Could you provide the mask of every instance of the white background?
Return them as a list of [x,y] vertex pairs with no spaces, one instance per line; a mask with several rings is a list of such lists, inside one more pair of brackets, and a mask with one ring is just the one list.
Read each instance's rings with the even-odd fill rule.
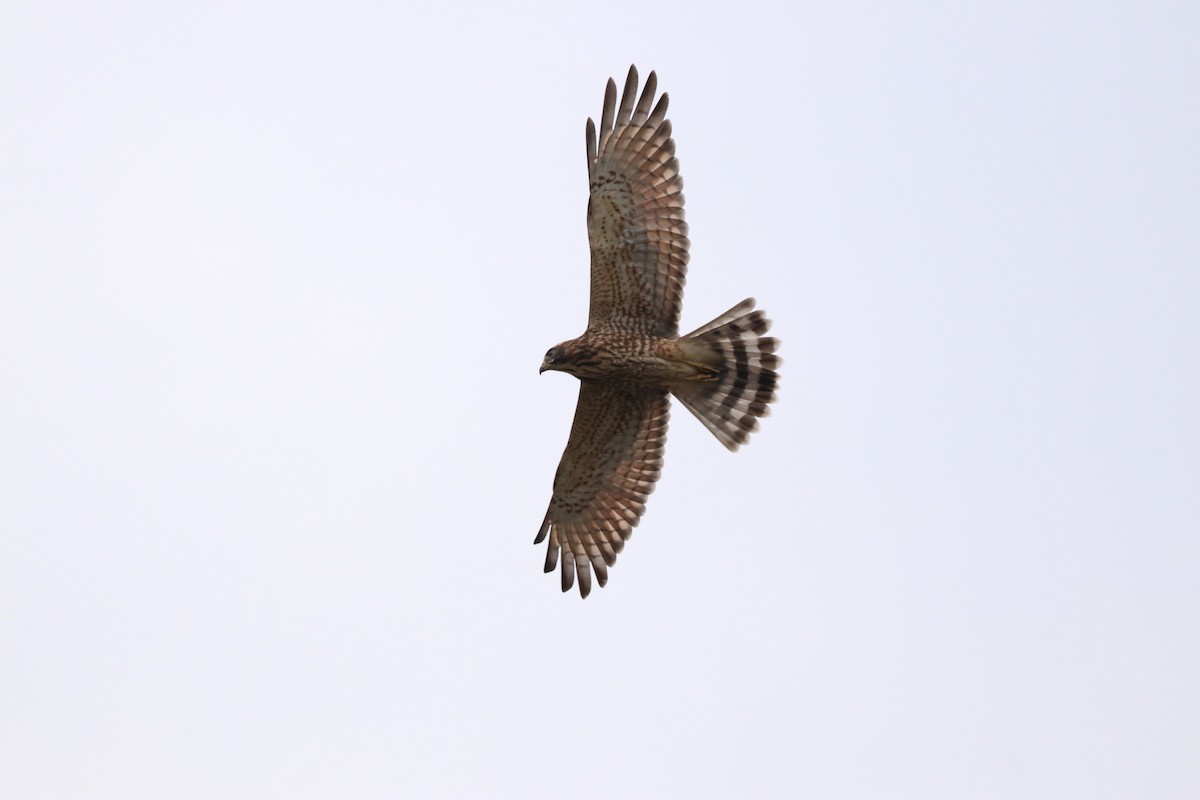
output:
[[[11,3],[0,12],[0,788],[6,798],[458,797],[1194,798],[1200,795],[1200,16],[1193,3],[802,4],[608,3],[404,7],[404,3]],[[773,317],[785,361],[777,411],[735,456],[677,406],[662,482],[608,584],[584,602],[541,572],[544,548],[532,546],[574,410],[575,380],[536,371],[546,347],[582,332],[587,310],[584,122],[632,61],[669,91],[694,248],[682,327],[689,330],[751,294]]]

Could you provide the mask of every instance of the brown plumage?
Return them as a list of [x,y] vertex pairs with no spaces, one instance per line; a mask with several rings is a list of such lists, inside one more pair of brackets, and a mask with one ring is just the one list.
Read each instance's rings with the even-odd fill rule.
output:
[[750,298],[685,337],[677,331],[689,253],[682,188],[664,93],[654,105],[657,81],[652,71],[639,98],[637,70],[631,66],[618,108],[616,82],[608,81],[599,131],[588,118],[586,131],[589,180],[588,228],[591,251],[591,296],[588,328],[581,337],[557,345],[546,354],[541,370],[565,371],[581,379],[580,393],[570,437],[555,477],[552,499],[535,544],[549,537],[545,568],[550,573],[562,555],[562,589],[567,592],[577,579],[581,596],[590,594],[593,570],[601,587],[606,584],[608,571],[645,510],[645,503],[661,472],[671,393],[731,451],[746,442],[775,399],[778,340],[764,336],[771,324]]

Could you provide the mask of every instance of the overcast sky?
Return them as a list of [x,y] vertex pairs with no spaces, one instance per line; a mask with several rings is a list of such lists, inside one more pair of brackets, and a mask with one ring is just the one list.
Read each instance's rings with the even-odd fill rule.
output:
[[[623,3],[439,5],[436,10],[397,3],[8,3],[0,11],[0,786],[4,798],[483,797],[1198,798],[1200,786],[1200,15],[1194,3],[796,4]],[[563,595],[534,544],[575,407],[576,380],[537,370],[546,347],[583,331],[588,299],[584,122],[633,62],[669,92],[694,254],[681,325],[687,331],[752,294],[774,319],[784,361],[779,403],[749,446],[732,455],[677,405],[660,486],[603,590]]]

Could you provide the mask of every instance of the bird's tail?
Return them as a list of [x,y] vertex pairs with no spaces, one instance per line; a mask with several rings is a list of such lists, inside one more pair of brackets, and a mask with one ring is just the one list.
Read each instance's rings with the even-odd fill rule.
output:
[[782,360],[775,353],[779,343],[775,338],[763,336],[771,326],[763,311],[754,311],[755,301],[751,297],[678,341],[688,359],[702,367],[703,379],[675,385],[672,390],[676,398],[690,411],[730,450],[735,450],[748,439],[750,433],[758,429],[758,418],[769,415],[769,404],[776,399],[777,369]]

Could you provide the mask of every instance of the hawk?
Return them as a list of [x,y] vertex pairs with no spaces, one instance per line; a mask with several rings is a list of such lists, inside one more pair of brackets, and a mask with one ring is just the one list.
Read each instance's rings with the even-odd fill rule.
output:
[[672,394],[731,451],[744,444],[777,395],[778,340],[764,336],[771,324],[751,297],[687,335],[679,336],[678,323],[689,250],[681,180],[665,93],[654,103],[658,79],[651,71],[639,98],[637,69],[631,66],[618,107],[616,82],[608,80],[599,130],[589,117],[585,130],[590,193],[587,218],[591,257],[590,306],[587,330],[579,337],[554,346],[547,353],[539,371],[558,370],[580,379],[580,392],[569,440],[555,476],[551,502],[534,544],[548,539],[545,572],[553,572],[561,556],[561,588],[566,593],[578,579],[580,595],[589,596],[593,570],[601,588],[607,583],[608,571],[643,514],[646,501],[661,473],[669,412],[669,398]]

